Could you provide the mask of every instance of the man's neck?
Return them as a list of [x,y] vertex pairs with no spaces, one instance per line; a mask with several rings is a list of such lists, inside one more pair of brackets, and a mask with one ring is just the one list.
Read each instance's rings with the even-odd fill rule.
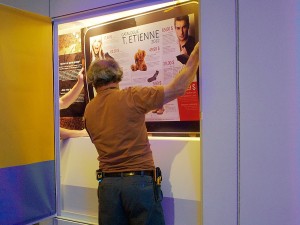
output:
[[108,89],[115,88],[119,88],[119,84],[117,83],[110,83],[108,84],[104,86],[102,86],[97,88],[97,92]]
[[187,40],[188,39],[184,39],[186,40],[180,41],[179,42],[180,47],[181,47],[186,44]]

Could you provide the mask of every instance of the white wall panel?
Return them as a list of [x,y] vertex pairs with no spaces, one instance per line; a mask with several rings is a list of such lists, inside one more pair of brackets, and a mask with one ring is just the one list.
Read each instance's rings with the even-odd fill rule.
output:
[[299,46],[300,39],[299,32],[299,1],[294,0],[252,1],[240,0],[240,67],[241,113],[241,225],[300,225],[300,219],[300,137],[300,109]]
[[235,0],[201,0],[202,44],[202,108],[203,114],[201,140],[202,140],[203,190],[203,225],[233,225],[237,224],[237,118],[236,95],[236,75],[235,8]]

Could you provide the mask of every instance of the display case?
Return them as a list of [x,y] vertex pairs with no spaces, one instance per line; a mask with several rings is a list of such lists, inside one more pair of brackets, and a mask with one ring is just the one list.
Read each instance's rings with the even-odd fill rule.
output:
[[[146,86],[167,84],[185,64],[180,57],[181,53],[175,28],[175,18],[179,17],[184,18],[188,17],[189,27],[188,35],[194,44],[199,41],[199,6],[197,2],[188,2],[176,5],[173,1],[171,5],[160,5],[149,8],[136,9],[103,16],[58,24],[59,86],[61,96],[72,87],[76,81],[79,70],[83,67],[87,69],[95,58],[114,58],[122,67],[124,75],[119,88],[124,88],[135,85],[142,85]],[[201,163],[200,150],[200,105],[199,73],[184,96],[165,105],[163,114],[158,114],[151,112],[146,115],[146,123],[155,163],[162,168],[163,180],[162,188],[164,195],[163,206],[166,216],[166,223],[170,225],[193,224],[201,224],[201,176],[200,167]],[[85,223],[97,223],[98,202],[97,197],[97,188],[98,184],[95,178],[95,171],[98,167],[97,152],[94,146],[86,136],[81,138],[73,138],[60,142],[60,171],[61,177],[60,194],[61,206],[57,224],[66,224],[69,218]],[[70,129],[79,129],[83,127],[82,120],[83,110],[85,106],[96,94],[92,86],[86,83],[81,95],[69,109],[62,111],[60,125]],[[134,57],[138,51],[145,51],[144,68],[138,68]]]

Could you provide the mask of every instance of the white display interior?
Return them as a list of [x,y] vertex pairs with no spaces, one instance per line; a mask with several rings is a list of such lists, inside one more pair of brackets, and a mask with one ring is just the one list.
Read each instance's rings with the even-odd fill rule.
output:
[[[201,176],[200,167],[201,163],[200,152],[200,138],[186,137],[149,137],[155,163],[162,169],[163,176],[162,189],[164,196],[163,205],[167,224],[181,225],[184,224],[200,224],[201,218]],[[98,183],[95,178],[95,172],[98,167],[97,154],[96,150],[89,138],[73,138],[60,143],[61,161],[60,174],[61,172],[61,216],[57,223],[62,224],[67,224],[62,219],[75,220],[91,224],[97,224],[97,212],[98,208],[97,191],[97,187]]]

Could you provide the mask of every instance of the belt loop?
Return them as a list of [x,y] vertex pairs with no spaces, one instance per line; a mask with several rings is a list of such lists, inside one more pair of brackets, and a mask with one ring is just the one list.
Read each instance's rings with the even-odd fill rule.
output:
[[141,176],[144,176],[144,171],[141,171]]

